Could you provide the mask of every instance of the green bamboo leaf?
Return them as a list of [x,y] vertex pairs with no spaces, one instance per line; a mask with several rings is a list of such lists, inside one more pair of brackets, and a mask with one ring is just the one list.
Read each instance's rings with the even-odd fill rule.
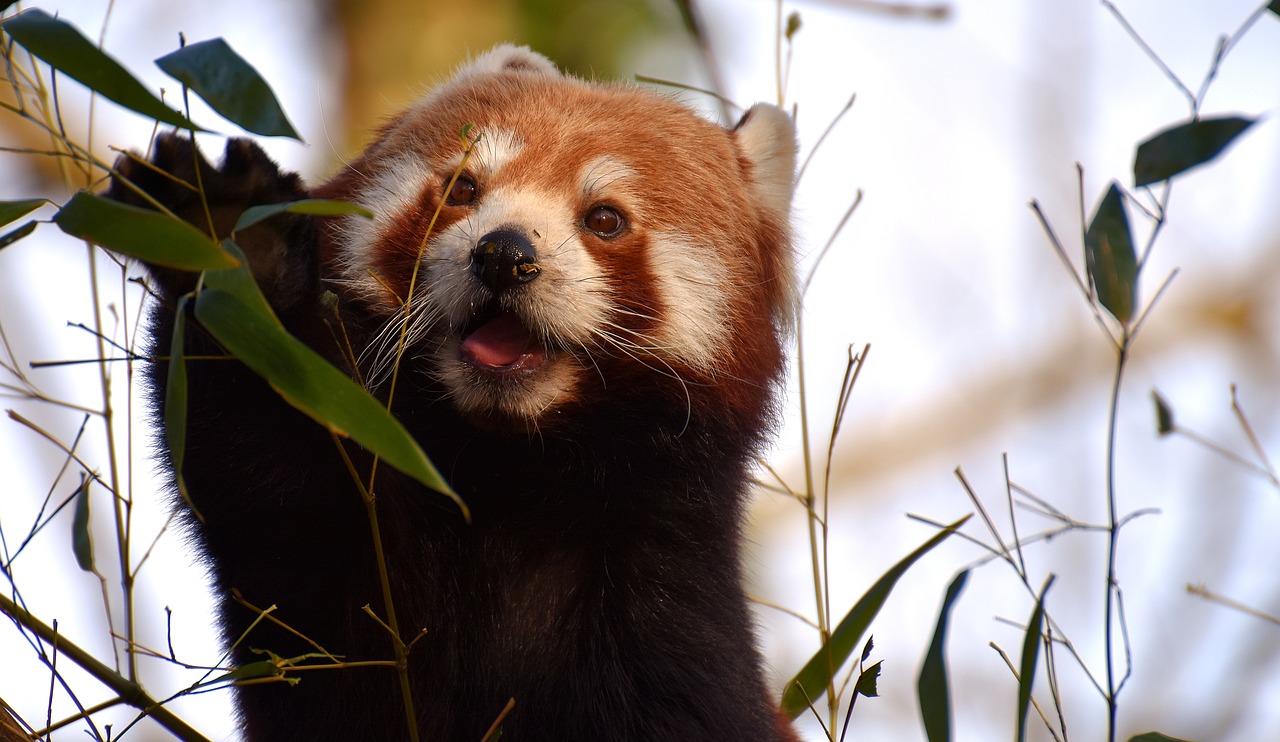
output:
[[37,221],[30,221],[22,226],[0,236],[0,249],[3,249],[33,233],[38,225]]
[[1157,419],[1157,431],[1159,435],[1163,436],[1174,432],[1175,428],[1173,411],[1164,398],[1157,392],[1153,391],[1152,394],[1156,409]]
[[1267,6],[1269,10],[1278,16],[1280,16],[1280,0],[1272,0]]
[[1117,184],[1113,181],[1097,209],[1085,235],[1086,268],[1091,282],[1096,291],[1099,303],[1119,322],[1126,325],[1132,318],[1137,287],[1137,263],[1130,229],[1124,205],[1124,198]]
[[276,660],[259,660],[235,668],[210,680],[210,684],[229,681],[235,683],[240,683],[247,681],[281,677],[285,673]]
[[951,738],[950,696],[945,653],[946,634],[951,610],[958,599],[969,575],[967,568],[957,575],[948,587],[940,610],[932,641],[920,671],[917,684],[919,705],[928,742],[945,742]]
[[78,565],[83,571],[94,572],[94,564],[90,526],[90,492],[92,480],[82,475],[81,483],[74,495],[75,499],[72,528],[72,543],[74,555]]
[[185,329],[188,306],[192,297],[188,294],[178,298],[175,310],[175,320],[171,338],[164,407],[164,425],[166,442],[178,492],[197,519],[203,521],[203,516],[191,500],[183,472],[185,456],[188,403],[188,378],[185,363]]
[[[224,347],[266,380],[289,403],[338,435],[349,437],[396,468],[430,488],[449,496],[468,518],[470,513],[458,495],[452,491],[415,441],[386,408],[359,385],[284,329],[255,283],[246,263],[235,269],[209,272],[195,305],[195,317]],[[229,239],[223,243],[228,252],[243,257]]]
[[1173,126],[1152,136],[1138,146],[1133,167],[1136,186],[1145,186],[1168,179],[1199,165],[1207,163],[1219,155],[1228,145],[1253,124],[1257,120],[1241,117],[1225,117],[1213,119],[1197,119]]
[[854,692],[865,697],[878,697],[877,681],[881,673],[883,659],[861,671],[858,679],[855,684]]
[[246,209],[238,219],[232,231],[237,232],[270,217],[283,212],[297,213],[318,216],[336,216],[352,214],[371,219],[375,216],[369,209],[351,202],[322,199],[305,199],[297,201],[258,205]]
[[237,260],[201,231],[179,219],[156,211],[132,206],[85,192],[79,192],[52,219],[67,234],[96,243],[115,252],[137,258],[151,264],[192,271],[228,268],[238,265]]
[[835,628],[829,640],[787,684],[781,703],[781,711],[790,718],[795,718],[805,710],[810,701],[817,701],[826,691],[830,674],[838,670],[847,660],[888,597],[899,578],[920,558],[950,536],[971,517],[967,517],[947,526],[886,572],[857,602]]
[[800,13],[793,11],[788,16],[786,21],[785,38],[790,43],[797,32],[801,29],[802,23]]
[[285,136],[301,140],[287,118],[270,87],[251,64],[241,58],[221,37],[188,45],[154,61],[165,73],[178,80],[197,94],[222,116],[248,131],[265,136]]
[[1022,648],[1019,669],[1017,742],[1023,742],[1026,738],[1026,726],[1036,671],[1044,613],[1044,598],[1054,579],[1050,575],[1041,591],[1027,625]]
[[[1130,738],[1128,742],[1190,742],[1186,740],[1169,736],[1154,731],[1136,735]],[[1273,6],[1280,5],[1280,0],[1275,0]],[[1276,13],[1280,13],[1279,9]]]
[[47,200],[38,198],[13,201],[0,201],[0,226],[6,225],[48,203]]
[[128,109],[149,117],[181,128],[203,131],[180,113],[167,106],[118,62],[103,52],[73,26],[38,9],[30,9],[10,18],[0,25],[17,43],[61,73],[83,84],[92,90]]

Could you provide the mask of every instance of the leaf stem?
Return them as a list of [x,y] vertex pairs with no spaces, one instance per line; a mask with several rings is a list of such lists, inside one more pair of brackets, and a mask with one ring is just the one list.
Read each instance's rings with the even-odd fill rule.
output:
[[1114,662],[1114,635],[1113,618],[1118,581],[1116,574],[1116,561],[1119,531],[1115,479],[1118,409],[1124,371],[1127,365],[1128,349],[1130,337],[1126,331],[1118,350],[1116,368],[1110,399],[1108,421],[1106,471],[1106,491],[1108,514],[1108,546],[1106,576],[1104,637],[1107,687],[1106,696],[1108,711],[1108,742],[1115,742],[1118,711],[1117,695],[1118,691]]

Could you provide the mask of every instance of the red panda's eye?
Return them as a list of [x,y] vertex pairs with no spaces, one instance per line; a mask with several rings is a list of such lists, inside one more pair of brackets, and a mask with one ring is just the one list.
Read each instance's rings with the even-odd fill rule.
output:
[[584,220],[584,225],[593,232],[603,237],[612,237],[620,233],[625,223],[620,213],[611,207],[601,205],[595,207],[590,210]]
[[471,203],[474,199],[477,191],[477,187],[473,180],[466,176],[460,175],[453,183],[448,192],[447,199],[448,204],[453,205],[465,205]]

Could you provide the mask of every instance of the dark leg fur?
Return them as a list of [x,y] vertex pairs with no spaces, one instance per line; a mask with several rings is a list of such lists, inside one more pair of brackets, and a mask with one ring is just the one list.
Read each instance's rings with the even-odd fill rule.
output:
[[[738,563],[742,494],[762,424],[739,430],[713,415],[685,422],[685,398],[671,399],[658,388],[610,389],[607,409],[592,404],[574,409],[575,421],[543,436],[477,429],[460,418],[425,374],[410,374],[397,401],[397,413],[471,507],[475,522],[464,524],[448,501],[382,466],[377,477],[378,509],[400,625],[407,641],[425,628],[409,659],[419,726],[423,740],[478,740],[510,697],[517,701],[502,738],[515,742],[543,740],[785,740],[763,686]],[[361,608],[385,615],[365,510],[328,433],[283,402],[262,380],[234,361],[191,362],[185,480],[205,521],[186,520],[212,568],[226,641],[235,640],[256,617],[230,597],[234,587],[257,606],[278,605],[274,615],[332,653],[352,662],[392,659],[391,639]],[[250,740],[405,739],[405,718],[395,671],[386,666],[299,672],[300,684],[245,687],[236,696]],[[291,330],[329,357],[337,357],[318,302],[320,279],[314,227],[303,217],[282,217],[238,239],[263,289]],[[198,167],[220,236],[247,206],[306,197],[296,176],[283,173],[251,143],[232,140],[219,170],[207,164],[182,137],[160,138],[154,164],[191,183]],[[142,189],[189,221],[208,225],[198,195],[134,162],[122,162],[119,169]],[[314,646],[264,622],[232,654],[238,664],[262,659],[249,648],[263,648],[285,658],[318,652]],[[169,301],[194,285],[187,275],[153,270],[162,297]],[[155,313],[152,342],[163,350],[172,329],[172,311],[161,306]],[[166,366],[157,362],[150,378],[157,407],[163,402]],[[191,331],[189,353],[218,353],[209,337]],[[133,204],[143,200],[117,183],[110,195]],[[346,306],[356,343],[365,318]],[[351,449],[363,471],[369,463]]]

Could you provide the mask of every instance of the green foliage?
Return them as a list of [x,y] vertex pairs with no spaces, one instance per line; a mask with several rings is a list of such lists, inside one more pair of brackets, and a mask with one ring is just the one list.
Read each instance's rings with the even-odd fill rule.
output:
[[1098,207],[1085,235],[1085,252],[1088,277],[1102,306],[1122,325],[1127,325],[1132,318],[1137,287],[1137,263],[1129,224],[1124,206],[1124,199],[1117,184],[1113,182]]
[[238,232],[272,216],[285,212],[318,216],[358,215],[371,220],[375,215],[365,207],[349,202],[320,199],[305,199],[297,201],[258,205],[245,210],[238,219],[233,228],[233,233]]
[[877,682],[881,672],[883,661],[879,661],[866,668],[861,671],[858,679],[855,684],[854,692],[859,695],[866,697],[878,697]]
[[948,586],[939,614],[932,641],[926,653],[917,684],[918,699],[924,728],[929,742],[945,742],[951,738],[951,716],[949,683],[947,675],[945,647],[947,630],[951,609],[958,600],[971,570],[966,569],[959,573]]
[[[266,679],[285,679],[284,670],[276,660],[260,660],[239,666],[228,672],[214,678],[213,682],[227,682],[244,683],[250,681],[260,681]],[[296,678],[291,680],[296,682]]]
[[22,226],[0,236],[0,250],[28,236],[33,233],[38,225],[37,221],[30,221]]
[[72,526],[72,543],[74,556],[80,569],[87,572],[94,572],[94,562],[90,529],[90,492],[92,479],[81,475],[81,483],[74,496],[74,510]]
[[802,26],[801,17],[798,12],[793,12],[788,15],[784,34],[784,38],[789,42],[793,41],[794,36],[798,33]]
[[[0,201],[0,226],[7,224],[37,209],[46,203],[46,199],[37,199],[10,201]],[[0,250],[24,238],[33,232],[37,226],[37,221],[30,221],[16,229],[0,235]]]
[[0,26],[20,45],[55,69],[83,84],[90,89],[128,109],[162,122],[186,129],[200,129],[181,114],[167,106],[115,60],[101,51],[73,26],[40,10],[32,9],[23,12],[3,22]]
[[1157,392],[1153,391],[1152,395],[1156,410],[1157,420],[1157,433],[1162,436],[1170,434],[1175,431],[1173,411],[1164,398]]
[[183,472],[185,458],[188,402],[188,378],[184,356],[185,350],[186,324],[191,296],[185,295],[176,300],[174,325],[170,342],[170,354],[165,392],[164,413],[165,438],[178,492],[197,519],[204,519],[190,498]]
[[[1186,740],[1172,737],[1156,732],[1148,732],[1130,737],[1129,742],[1189,742]],[[1280,0],[1276,1],[1280,4]]]
[[416,480],[454,500],[465,515],[468,510],[424,454],[418,444],[388,410],[351,379],[283,328],[254,280],[237,247],[229,240],[223,242],[225,249],[243,262],[238,268],[207,272],[204,287],[195,300],[195,318],[228,350],[266,380],[285,400],[337,435],[348,436]]
[[5,225],[37,209],[41,206],[48,202],[44,199],[37,198],[12,201],[0,201],[0,226]]
[[899,579],[916,561],[950,536],[968,520],[968,516],[947,526],[887,571],[855,604],[835,628],[830,638],[805,665],[799,673],[788,682],[781,703],[782,711],[791,718],[797,717],[826,690],[833,675],[848,659],[886,600]]
[[115,252],[137,258],[152,264],[192,271],[230,268],[238,265],[237,258],[223,249],[206,234],[180,219],[159,212],[132,206],[85,192],[77,193],[52,220],[67,234],[105,247]]
[[1041,634],[1045,613],[1044,599],[1053,581],[1052,575],[1047,580],[1039,595],[1027,625],[1021,653],[1019,669],[1019,681],[1017,701],[1017,741],[1023,742],[1026,738],[1028,712],[1030,707],[1041,639]]
[[221,37],[189,45],[156,60],[157,66],[195,92],[222,116],[248,131],[265,136],[283,136],[301,140],[287,118],[270,87],[253,67],[241,57]]
[[1213,119],[1196,119],[1170,127],[1152,136],[1138,146],[1133,167],[1135,186],[1145,186],[1166,180],[1197,166],[1207,163],[1216,157],[1241,134],[1257,120],[1240,117],[1224,117]]

